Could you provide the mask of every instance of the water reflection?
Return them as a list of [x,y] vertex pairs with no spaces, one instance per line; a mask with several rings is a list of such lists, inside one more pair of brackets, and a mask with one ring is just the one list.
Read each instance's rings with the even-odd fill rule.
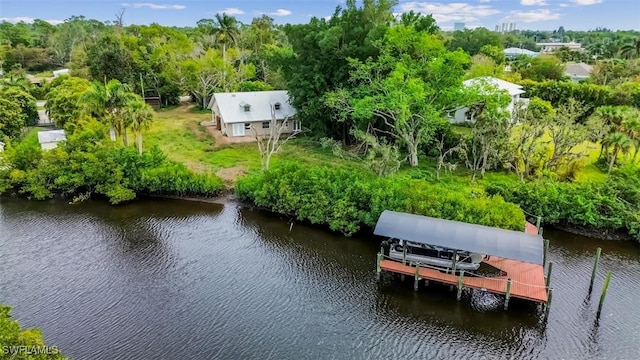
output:
[[[429,285],[414,293],[412,280],[403,284],[388,277],[379,285],[374,281],[375,254],[379,245],[370,238],[346,238],[295,222],[292,228],[289,219],[229,204],[224,206],[195,202],[150,200],[114,207],[96,201],[73,206],[59,202],[33,202],[4,198],[0,204],[0,293],[0,302],[15,305],[14,314],[26,326],[41,326],[49,341],[65,349],[69,356],[80,359],[113,359],[124,353],[128,359],[165,358],[169,359],[236,358],[312,359],[323,358],[593,358],[597,357],[634,358],[640,351],[636,338],[640,335],[640,314],[635,310],[640,292],[640,255],[632,244],[577,238],[562,233],[545,231],[551,242],[550,259],[555,262],[552,283],[556,291],[547,327],[539,322],[540,309],[529,303],[512,300],[509,311],[502,311],[502,298],[479,292],[467,292],[460,303],[447,286]],[[605,270],[615,271],[600,321],[595,323],[595,312]],[[591,299],[587,291],[596,246],[603,246],[603,258]]]

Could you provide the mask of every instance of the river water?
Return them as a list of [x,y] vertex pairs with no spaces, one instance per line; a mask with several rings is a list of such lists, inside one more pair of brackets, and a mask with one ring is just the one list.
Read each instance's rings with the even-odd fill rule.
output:
[[[346,238],[296,223],[291,230],[287,219],[230,204],[222,205],[172,200],[147,200],[116,207],[97,201],[72,206],[60,201],[39,202],[5,198],[0,201],[0,303],[12,305],[14,317],[25,327],[41,327],[49,344],[59,346],[67,356],[77,359],[503,359],[640,359],[640,252],[637,245],[627,242],[607,242],[546,230],[545,237],[551,239],[550,258],[554,263],[552,278],[554,297],[547,325],[540,321],[541,307],[512,300],[508,311],[502,311],[502,299],[492,295],[469,291],[459,303],[448,287],[431,285],[414,294],[412,280],[402,284],[387,276],[380,285],[375,282],[375,254],[379,246],[369,239]],[[586,294],[596,247],[604,248],[594,294]],[[596,320],[596,309],[606,269],[614,272],[600,319]]]

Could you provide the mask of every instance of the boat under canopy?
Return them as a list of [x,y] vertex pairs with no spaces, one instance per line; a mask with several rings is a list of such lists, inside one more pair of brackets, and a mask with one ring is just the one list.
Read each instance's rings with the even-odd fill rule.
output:
[[461,222],[385,210],[379,218],[374,231],[375,235],[401,239],[416,243],[438,246],[446,248],[496,256],[541,265],[543,261],[543,239],[541,235],[534,235],[523,232],[508,230]]

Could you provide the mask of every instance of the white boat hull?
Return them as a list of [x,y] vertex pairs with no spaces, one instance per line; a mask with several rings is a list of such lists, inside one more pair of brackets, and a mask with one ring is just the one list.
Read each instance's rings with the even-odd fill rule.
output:
[[[407,263],[416,263],[418,264],[432,266],[445,269],[452,269],[452,261],[448,259],[444,259],[433,257],[407,253],[406,255],[400,251],[396,251],[393,246],[390,248],[389,255],[390,259],[402,262],[404,258]],[[460,261],[456,263],[456,270],[473,271],[478,269],[481,263],[477,262],[466,262]]]

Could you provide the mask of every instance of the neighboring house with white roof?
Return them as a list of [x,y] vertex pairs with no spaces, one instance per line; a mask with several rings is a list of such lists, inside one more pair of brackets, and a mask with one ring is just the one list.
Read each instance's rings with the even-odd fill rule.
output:
[[53,149],[57,147],[59,142],[67,140],[66,138],[64,130],[50,130],[46,131],[38,131],[38,140],[43,150],[49,150]]
[[272,120],[274,116],[278,122],[286,121],[287,123],[282,133],[293,133],[301,130],[300,122],[295,119],[296,111],[289,102],[289,96],[287,91],[258,91],[254,92],[214,93],[209,105],[212,111],[212,120],[218,130],[229,137],[250,136],[269,134]]
[[512,48],[508,48],[504,49],[504,53],[506,58],[511,60],[517,58],[515,57],[522,56],[535,57],[539,55],[539,53],[527,49],[511,47]]
[[586,79],[590,77],[593,67],[591,65],[584,63],[567,63],[566,66],[565,75],[571,78],[572,81],[578,81]]
[[[464,86],[468,87],[486,84],[493,86],[499,90],[506,90],[511,97],[511,101],[507,107],[508,112],[512,114],[515,107],[515,104],[519,102],[528,103],[528,99],[521,98],[521,95],[525,93],[521,85],[516,84],[492,77],[480,77],[478,78],[470,79],[463,82]],[[461,107],[447,114],[447,118],[451,124],[473,122],[475,114],[467,107]]]

